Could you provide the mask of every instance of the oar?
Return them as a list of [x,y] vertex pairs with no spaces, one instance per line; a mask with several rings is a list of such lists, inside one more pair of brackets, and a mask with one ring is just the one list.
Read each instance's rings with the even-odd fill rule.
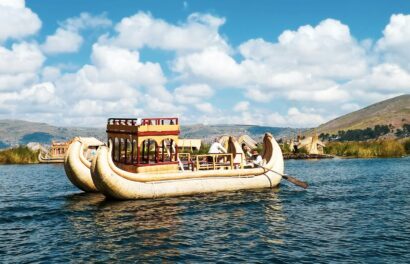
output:
[[264,169],[275,173],[281,176],[286,180],[296,185],[305,189],[309,188],[308,187],[308,183],[301,181],[293,177],[288,175],[282,174],[271,169],[269,169],[265,167],[258,164],[254,164]]

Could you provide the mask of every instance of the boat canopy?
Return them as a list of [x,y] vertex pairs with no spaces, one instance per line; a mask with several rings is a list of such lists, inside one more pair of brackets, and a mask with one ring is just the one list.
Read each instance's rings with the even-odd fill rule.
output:
[[137,118],[133,119],[127,118],[109,118],[107,124],[108,143],[112,145],[112,158],[115,164],[122,169],[133,172],[162,171],[160,170],[178,170],[178,147],[177,147],[180,131],[178,118]]

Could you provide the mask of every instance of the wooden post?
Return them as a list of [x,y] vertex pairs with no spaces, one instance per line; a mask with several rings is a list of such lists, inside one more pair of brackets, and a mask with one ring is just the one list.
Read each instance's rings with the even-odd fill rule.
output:
[[118,157],[119,155],[118,159],[119,157],[118,161],[121,162],[121,154],[122,148],[121,144],[122,146],[121,142],[121,138],[119,138],[119,153]]
[[152,140],[148,139],[147,150],[147,163],[149,163],[150,159],[149,161],[150,157],[150,147],[151,141]]
[[178,146],[179,145],[175,144],[175,161],[178,161]]
[[164,152],[165,148],[165,140],[162,140],[162,162],[164,162],[165,158],[165,150]]
[[138,143],[138,139],[137,142],[137,165],[141,164],[140,163],[140,147]]
[[141,152],[142,156],[141,154],[141,160],[144,161],[145,151],[145,141],[144,141],[140,144],[142,144],[142,154]]
[[159,150],[158,144],[155,140],[154,146],[155,150],[154,154],[155,152],[155,162],[158,163],[159,161],[159,156],[158,158],[159,154],[159,153],[158,149]]
[[131,164],[135,163],[134,162],[134,140],[132,136],[131,138]]
[[124,155],[125,153],[124,158],[124,163],[127,164],[127,156],[128,144],[128,140],[126,137],[124,140],[125,147],[124,145],[125,149],[124,147],[125,151],[125,152]]
[[170,143],[170,161],[172,161],[173,151],[173,146],[172,148],[173,142],[173,140],[171,140]]

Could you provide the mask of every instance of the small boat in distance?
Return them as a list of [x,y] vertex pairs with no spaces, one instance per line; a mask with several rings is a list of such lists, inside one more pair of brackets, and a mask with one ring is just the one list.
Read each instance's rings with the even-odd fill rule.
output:
[[[139,199],[176,196],[225,191],[234,191],[247,189],[272,188],[280,183],[284,169],[284,164],[281,149],[271,134],[265,134],[263,141],[262,167],[245,168],[245,158],[241,147],[233,137],[229,137],[228,153],[220,154],[192,155],[188,153],[179,153],[177,144],[180,132],[178,118],[151,118],[137,119],[109,118],[107,125],[108,146],[102,145],[98,147],[97,153],[91,164],[91,173],[92,181],[98,191],[109,197],[117,199]],[[66,164],[66,171],[74,172],[79,165],[70,161],[70,152]],[[79,143],[76,150],[73,146],[72,150],[78,153]]]
[[64,158],[69,146],[71,143],[71,141],[63,142],[59,142],[53,141],[51,146],[47,153],[46,153],[42,151],[39,152],[38,159],[40,163],[62,163],[64,162]]

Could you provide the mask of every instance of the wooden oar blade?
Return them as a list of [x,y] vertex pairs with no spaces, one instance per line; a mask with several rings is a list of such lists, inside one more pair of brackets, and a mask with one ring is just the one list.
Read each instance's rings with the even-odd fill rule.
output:
[[286,180],[296,185],[305,189],[309,188],[308,187],[308,184],[305,182],[299,180],[293,177],[286,175],[281,176]]

